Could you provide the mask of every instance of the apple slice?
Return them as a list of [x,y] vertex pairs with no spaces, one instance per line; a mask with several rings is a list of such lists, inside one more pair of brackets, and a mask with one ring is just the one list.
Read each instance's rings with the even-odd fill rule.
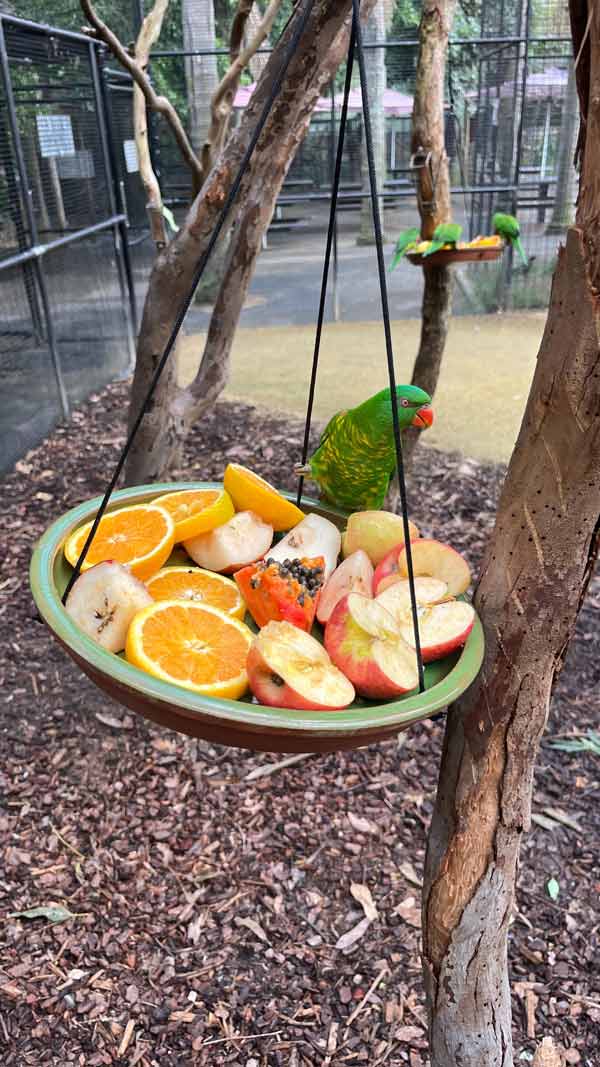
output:
[[67,597],[65,610],[80,629],[102,647],[116,654],[125,648],[127,632],[133,618],[139,611],[155,602],[143,582],[134,576],[128,567],[114,561],[103,561],[91,567],[79,575]]
[[[376,596],[376,601],[388,611],[398,621],[403,621],[406,611],[412,619],[410,589],[408,579],[401,578],[398,574],[394,582]],[[417,605],[421,605],[440,602],[448,596],[446,583],[434,578],[424,577],[416,577],[415,582],[415,593]]]
[[302,710],[336,711],[345,708],[354,700],[355,692],[351,683],[337,667],[333,665],[327,652],[319,642],[308,634],[286,621],[270,621],[254,638],[248,654],[246,668],[250,687],[255,697],[263,704],[269,706]]
[[273,527],[264,522],[252,511],[243,511],[236,514],[227,522],[211,531],[184,542],[184,547],[190,557],[202,568],[223,573],[232,573],[241,568],[260,559],[268,552],[273,540]]
[[[465,643],[474,623],[475,615],[473,607],[468,602],[452,600],[439,604],[430,604],[418,608],[419,624],[419,633],[423,662],[428,662],[445,657]],[[399,622],[400,631],[407,644],[414,648],[414,632],[410,608],[405,613],[404,621]]]
[[[421,539],[412,543],[411,548],[414,575],[435,577],[447,583],[448,593],[452,596],[458,596],[467,590],[471,581],[470,569],[466,561],[458,552],[448,545],[433,539]],[[405,546],[398,556],[398,569],[401,576],[406,577],[408,573]]]
[[[372,510],[352,513],[349,518],[343,538],[343,556],[347,557],[359,549],[365,551],[375,568],[395,546],[404,544],[404,527],[402,517],[391,512]],[[409,528],[411,541],[419,537],[419,529],[409,520]]]
[[336,604],[347,594],[354,591],[370,598],[373,581],[373,567],[368,557],[364,551],[359,549],[347,558],[338,566],[324,586],[320,595],[317,611],[317,620],[323,624],[327,622]]
[[386,699],[398,696],[414,689],[418,683],[417,661],[415,651],[406,643],[394,618],[376,601],[353,592],[337,603],[325,628],[325,646],[333,662],[350,679],[359,695],[371,699]]
[[[382,592],[387,588],[403,578],[399,571],[398,559],[404,548],[404,540],[390,550],[376,567],[373,580],[373,596],[377,597]],[[411,538],[411,542],[415,539]]]
[[326,582],[335,569],[341,546],[341,535],[337,527],[329,520],[315,513],[310,513],[299,523],[273,548],[269,552],[269,558],[282,562],[288,559],[312,558],[322,556],[325,561],[324,577]]

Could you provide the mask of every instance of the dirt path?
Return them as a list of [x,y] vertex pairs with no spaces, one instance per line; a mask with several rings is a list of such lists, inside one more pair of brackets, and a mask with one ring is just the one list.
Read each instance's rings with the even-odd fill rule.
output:
[[[427,434],[427,444],[443,451],[460,451],[479,460],[507,462],[519,429],[545,320],[541,312],[498,316],[473,316],[452,319],[442,374],[435,401],[436,421]],[[234,342],[231,379],[225,396],[300,415],[304,414],[314,341],[314,326],[239,328]],[[324,328],[314,415],[325,420],[339,408],[352,406],[388,383],[381,323],[330,324]],[[415,319],[393,322],[397,377],[400,382],[409,380],[418,343],[420,323]],[[189,381],[202,349],[202,335],[192,335],[183,341],[180,374],[182,381]]]
[[[424,723],[388,743],[346,754],[312,757],[270,775],[248,780],[249,773],[273,763],[278,757],[200,744],[145,723],[105,699],[66,659],[36,616],[26,581],[32,544],[56,514],[99,491],[123,441],[126,385],[111,387],[25,459],[0,485],[4,569],[0,586],[0,798],[0,1046],[6,1067],[190,1067],[377,1067],[427,1067],[425,1020],[419,958],[419,885],[443,732],[443,720]],[[556,692],[536,775],[533,829],[525,838],[509,953],[514,995],[515,1062],[530,1062],[536,1042],[548,1034],[569,1049],[569,1063],[590,1067],[599,1062],[600,984],[597,967],[600,915],[597,893],[599,760],[591,754],[556,750],[548,741],[597,728],[600,644],[597,622],[600,591],[597,580],[582,614],[578,634]],[[477,567],[502,478],[500,469],[424,449],[411,490],[413,516],[425,532],[448,539]],[[182,476],[218,478],[230,458],[247,463],[282,485],[292,486],[291,470],[302,438],[300,422],[267,417],[245,405],[222,403],[191,435]],[[379,916],[346,953],[335,944],[364,914],[349,890],[353,882],[369,886]],[[72,918],[56,924],[9,914],[48,904],[68,909]],[[554,877],[559,895],[551,900],[546,885]]]

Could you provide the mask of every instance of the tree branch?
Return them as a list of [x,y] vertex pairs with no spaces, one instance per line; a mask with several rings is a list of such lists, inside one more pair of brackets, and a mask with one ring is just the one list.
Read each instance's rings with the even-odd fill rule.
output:
[[230,63],[234,63],[238,57],[242,46],[247,23],[254,4],[254,0],[239,0],[238,6],[232,23],[230,35]]
[[[133,115],[134,135],[138,157],[140,176],[147,195],[146,209],[149,219],[152,239],[158,251],[167,244],[167,237],[162,197],[159,183],[152,164],[148,139],[148,122],[146,102],[143,92],[138,85],[134,83],[133,92]],[[150,51],[160,35],[169,0],[156,0],[154,7],[143,21],[135,46],[136,61],[143,71],[147,67]]]
[[[98,16],[90,0],[80,0],[83,13],[95,32],[95,36],[107,45],[115,57],[128,72],[143,94],[148,107],[162,115],[170,125],[184,160],[191,170],[195,184],[201,184],[203,171],[200,163],[194,152],[177,112],[170,101],[165,97],[156,93],[144,69],[148,61],[148,53],[142,64],[142,57],[132,57],[127,51],[113,32]],[[165,8],[160,16],[160,25],[169,0],[159,0],[151,15],[146,16],[140,35],[141,43],[152,38],[153,22],[157,9]]]
[[253,4],[248,0],[239,0],[238,8],[233,22],[230,41],[230,56],[231,64],[212,97],[211,102],[211,122],[207,138],[202,151],[202,163],[204,175],[208,174],[214,160],[219,154],[223,146],[229,125],[230,116],[242,72],[269,34],[283,0],[271,0],[252,40],[245,48],[241,49],[244,30]]

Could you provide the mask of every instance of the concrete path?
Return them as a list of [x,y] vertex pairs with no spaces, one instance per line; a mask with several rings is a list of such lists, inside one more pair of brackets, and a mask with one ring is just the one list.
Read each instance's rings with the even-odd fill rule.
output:
[[[444,450],[456,450],[480,460],[508,461],[520,426],[545,320],[545,313],[514,314],[460,317],[452,319],[443,369],[434,405],[436,417],[433,427],[425,433],[428,445]],[[238,329],[233,347],[230,383],[224,396],[264,405],[269,408],[304,415],[314,342],[314,326],[296,325]],[[322,421],[341,408],[355,405],[387,384],[386,361],[382,328],[379,322],[346,322],[326,325],[323,334],[314,416]],[[418,343],[420,324],[417,318],[393,322],[397,382],[409,381]],[[183,341],[179,373],[182,384],[192,379],[203,347],[203,334],[192,334]]]

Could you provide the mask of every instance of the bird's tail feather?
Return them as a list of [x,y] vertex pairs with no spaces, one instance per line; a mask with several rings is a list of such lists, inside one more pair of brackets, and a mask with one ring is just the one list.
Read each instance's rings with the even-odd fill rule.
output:
[[516,248],[519,254],[524,266],[527,268],[529,264],[528,258],[523,247],[521,240],[519,236],[517,236],[514,241],[514,245]]

